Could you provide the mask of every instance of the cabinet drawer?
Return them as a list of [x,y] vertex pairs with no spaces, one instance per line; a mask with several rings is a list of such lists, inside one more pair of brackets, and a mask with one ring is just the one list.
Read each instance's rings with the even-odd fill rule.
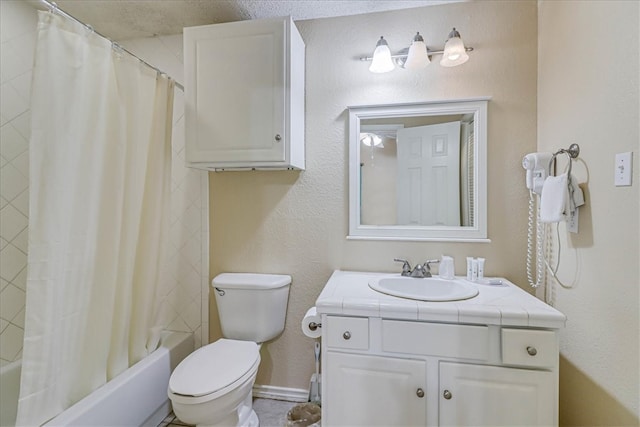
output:
[[552,331],[540,330],[506,329],[506,328],[501,331],[502,343],[502,359],[504,364],[534,367],[556,367],[558,358],[558,346],[556,333]]
[[331,348],[337,348],[367,350],[369,347],[369,337],[368,318],[328,316],[326,321],[327,341],[327,346]]
[[489,328],[485,326],[479,326],[444,324],[400,321],[383,321],[382,336],[382,347],[384,351],[390,352],[461,358],[480,360],[487,360],[489,353]]

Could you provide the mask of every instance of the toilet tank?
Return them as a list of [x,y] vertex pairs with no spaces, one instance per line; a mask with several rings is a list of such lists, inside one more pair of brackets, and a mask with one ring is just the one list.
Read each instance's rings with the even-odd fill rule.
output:
[[224,273],[215,277],[212,282],[213,291],[215,295],[223,335],[225,338],[252,341],[259,343],[265,342],[274,338],[284,330],[285,321],[291,277],[286,275],[243,273]]

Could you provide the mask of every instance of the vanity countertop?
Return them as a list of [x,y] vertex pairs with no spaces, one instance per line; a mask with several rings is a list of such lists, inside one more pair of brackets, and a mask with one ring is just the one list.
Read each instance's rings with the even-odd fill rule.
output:
[[565,326],[566,316],[557,310],[541,301],[502,277],[502,285],[493,285],[468,282],[478,287],[479,293],[476,297],[470,299],[450,302],[424,302],[391,296],[374,291],[368,285],[369,280],[379,277],[390,276],[390,273],[356,272],[335,270],[316,301],[317,314],[376,317],[409,320],[439,322],[559,329]]

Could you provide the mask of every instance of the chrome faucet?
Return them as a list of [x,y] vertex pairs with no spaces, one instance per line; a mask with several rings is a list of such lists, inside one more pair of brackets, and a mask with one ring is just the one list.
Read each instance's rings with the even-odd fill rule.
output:
[[423,265],[418,264],[411,273],[411,277],[422,278],[428,278],[432,277],[431,269],[431,265],[440,262],[436,259],[434,260],[428,260],[422,264]]
[[395,258],[394,261],[403,263],[401,275],[406,277],[419,278],[428,278],[432,277],[431,270],[431,265],[440,262],[437,259],[433,260],[429,260],[421,264],[417,264],[412,270],[410,265],[407,260]]
[[403,259],[395,258],[394,259],[395,262],[401,262],[403,263],[401,275],[407,277],[411,275],[411,267],[408,261]]
[[423,263],[425,264],[418,264],[416,265],[411,273],[410,277],[417,278],[433,277],[432,276],[430,272],[430,269],[427,263]]

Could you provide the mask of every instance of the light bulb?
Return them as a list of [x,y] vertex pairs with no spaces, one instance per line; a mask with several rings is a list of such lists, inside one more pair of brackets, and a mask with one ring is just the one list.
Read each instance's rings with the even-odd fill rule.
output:
[[372,133],[363,133],[365,134],[361,134],[361,137],[360,141],[366,146],[370,146],[384,148],[383,144],[382,143],[382,139],[379,135]]

